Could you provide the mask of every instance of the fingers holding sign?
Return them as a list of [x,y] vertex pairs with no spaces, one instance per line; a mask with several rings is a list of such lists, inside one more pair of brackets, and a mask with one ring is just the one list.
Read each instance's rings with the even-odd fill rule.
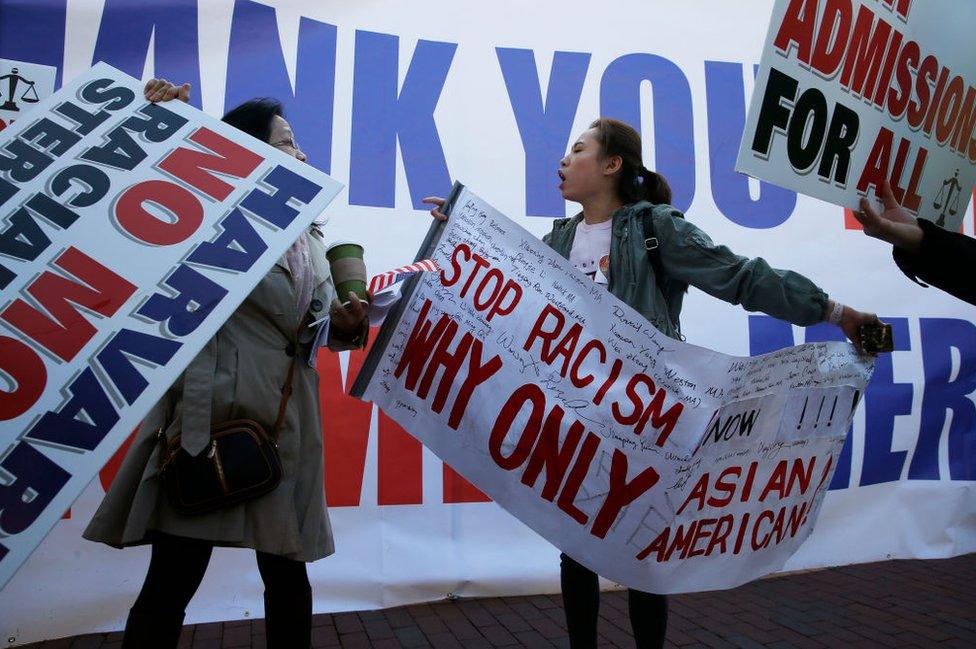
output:
[[861,209],[854,212],[855,218],[862,224],[866,235],[885,241],[910,252],[916,252],[921,242],[923,234],[914,216],[906,209],[901,206],[895,197],[889,182],[885,180],[881,189],[881,196],[885,211],[877,212],[866,198],[861,197],[860,202]]
[[186,103],[188,102],[191,85],[187,83],[177,86],[165,79],[153,78],[148,81],[144,88],[144,95],[146,100],[152,102],[163,102],[178,99]]
[[432,217],[440,221],[446,221],[449,217],[441,211],[446,203],[445,199],[435,196],[422,198],[422,202],[428,204],[436,206],[429,211]]

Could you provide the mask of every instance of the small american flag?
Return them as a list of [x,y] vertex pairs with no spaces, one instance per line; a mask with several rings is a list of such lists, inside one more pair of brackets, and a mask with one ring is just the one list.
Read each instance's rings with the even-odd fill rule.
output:
[[431,259],[427,259],[421,261],[376,275],[370,280],[369,287],[369,291],[374,294],[378,293],[418,272],[434,272],[440,270],[439,266]]

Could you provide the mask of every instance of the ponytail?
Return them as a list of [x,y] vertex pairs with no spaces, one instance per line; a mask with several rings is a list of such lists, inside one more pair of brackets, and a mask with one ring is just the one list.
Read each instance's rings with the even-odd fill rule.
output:
[[622,163],[618,179],[617,189],[620,199],[626,204],[645,201],[655,204],[670,204],[672,199],[671,189],[666,179],[660,174],[647,169],[641,161],[641,143],[640,136],[634,128],[623,122],[610,118],[599,118],[589,126],[597,131],[597,139],[605,156],[620,156]]
[[636,180],[640,186],[640,190],[643,195],[643,199],[653,204],[670,204],[672,200],[672,194],[671,189],[666,179],[659,173],[652,171],[641,165],[638,170]]

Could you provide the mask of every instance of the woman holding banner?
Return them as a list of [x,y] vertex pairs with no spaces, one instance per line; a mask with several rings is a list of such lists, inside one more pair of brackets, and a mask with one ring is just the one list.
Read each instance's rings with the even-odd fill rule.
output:
[[[151,543],[151,559],[145,582],[127,618],[123,648],[177,647],[186,606],[201,582],[214,546],[254,548],[263,583],[268,647],[310,647],[312,605],[306,563],[329,555],[335,550],[323,492],[323,457],[317,375],[305,360],[314,352],[315,331],[305,325],[322,317],[324,306],[332,302],[328,346],[334,350],[362,348],[368,328],[366,304],[352,295],[344,308],[335,297],[320,231],[314,227],[304,233],[266,275],[145,418],[119,472],[83,536],[118,547]],[[267,494],[207,513],[189,515],[176,511],[167,498],[160,475],[161,455],[178,433],[182,449],[194,457],[207,451],[212,425],[231,420],[254,420],[269,430],[277,415],[278,449],[282,470],[281,483]],[[226,122],[300,160],[305,161],[277,100],[253,99],[226,114]],[[145,86],[145,98],[150,101],[187,100],[189,88],[154,79]]]
[[[679,318],[686,289],[690,284],[719,299],[805,327],[826,320],[840,327],[849,339],[859,346],[859,327],[877,321],[876,315],[863,313],[832,300],[811,281],[795,272],[773,269],[761,258],[750,259],[733,254],[727,247],[715,245],[707,235],[670,206],[671,190],[664,177],[643,167],[640,136],[632,127],[614,119],[600,118],[581,134],[559,165],[560,189],[564,199],[582,204],[583,210],[573,218],[557,219],[544,241],[579,269],[636,310],[665,335],[681,339]],[[596,648],[599,596],[598,575],[565,554],[561,554],[561,582],[570,645],[573,649]],[[666,596],[629,590],[629,612],[636,644],[640,648],[664,646],[668,609]],[[424,201],[436,206],[431,212],[435,218],[447,218],[440,210],[445,201],[432,196]]]

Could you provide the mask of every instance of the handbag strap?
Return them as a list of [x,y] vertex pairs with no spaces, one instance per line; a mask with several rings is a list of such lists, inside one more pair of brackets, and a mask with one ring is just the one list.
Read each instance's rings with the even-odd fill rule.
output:
[[285,416],[287,405],[293,390],[293,381],[294,373],[298,352],[296,348],[295,354],[293,354],[285,384],[282,389],[282,394],[275,423],[270,435],[271,438],[276,444],[278,440],[281,426]]

